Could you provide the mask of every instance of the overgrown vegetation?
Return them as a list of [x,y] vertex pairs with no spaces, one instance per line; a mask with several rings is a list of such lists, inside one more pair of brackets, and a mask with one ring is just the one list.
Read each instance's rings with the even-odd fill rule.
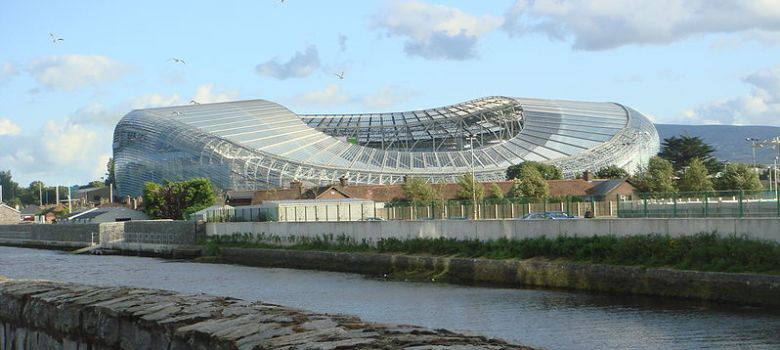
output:
[[353,252],[364,252],[444,256],[470,258],[515,259],[543,258],[588,263],[670,268],[688,270],[780,274],[780,244],[732,236],[723,238],[711,233],[702,233],[690,236],[673,237],[666,235],[643,235],[623,237],[609,236],[540,238],[528,238],[520,240],[501,239],[485,241],[475,240],[459,240],[451,238],[428,239],[420,238],[405,240],[395,238],[383,239],[376,242],[359,241],[344,235],[329,235],[313,237],[291,236],[286,239],[273,235],[236,234],[229,236],[212,236],[203,244],[214,253],[220,247],[232,247]]

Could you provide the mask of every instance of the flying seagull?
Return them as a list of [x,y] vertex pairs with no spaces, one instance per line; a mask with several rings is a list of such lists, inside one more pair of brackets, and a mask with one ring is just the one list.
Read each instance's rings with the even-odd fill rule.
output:
[[62,38],[57,37],[52,33],[50,33],[49,32],[52,43],[57,43],[59,41],[64,41],[64,39]]
[[174,61],[172,62],[177,63],[186,64],[186,63],[183,59],[177,58],[170,58],[169,61]]
[[340,73],[334,73],[334,74],[338,79],[343,80],[344,78],[344,73],[343,71]]

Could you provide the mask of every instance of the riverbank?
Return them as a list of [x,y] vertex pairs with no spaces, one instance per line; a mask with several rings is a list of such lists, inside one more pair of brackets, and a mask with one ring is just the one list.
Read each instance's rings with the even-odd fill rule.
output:
[[352,316],[322,314],[260,302],[249,302],[238,299],[196,294],[183,295],[167,291],[125,287],[94,287],[85,285],[42,281],[8,280],[0,275],[0,347],[19,349],[59,348],[198,349],[312,348],[323,349],[367,348],[406,348],[414,346],[429,349],[444,347],[479,349],[532,349],[477,335],[467,335],[440,329],[433,330],[415,326],[381,324],[366,322]]
[[[780,305],[780,243],[733,236],[721,237],[713,233],[676,237],[664,235],[566,237],[486,240],[443,238],[382,239],[375,242],[357,241],[346,235],[327,235],[314,237],[241,234],[203,237],[197,241],[200,245],[171,244],[154,233],[123,240],[101,242],[97,252],[109,254],[135,255],[180,259],[195,259],[204,254],[203,262],[219,262],[264,267],[278,267],[356,273],[375,277],[399,280],[444,282],[467,285],[484,285],[516,288],[537,287],[676,297],[747,304]],[[24,243],[14,239],[14,246],[64,248],[60,245],[48,245],[32,240]]]
[[576,263],[536,259],[518,260],[511,259],[503,260],[365,253],[239,248],[222,248],[219,255],[201,260],[261,267],[275,267],[356,273],[381,278],[417,281],[428,281],[483,286],[562,288],[580,290],[671,297],[690,298],[711,301],[780,306],[780,276],[755,274],[687,271],[667,269]]
[[780,306],[780,243],[733,236],[727,237],[702,233],[690,236],[674,237],[667,235],[641,235],[626,237],[607,236],[505,239],[483,241],[446,238],[383,239],[371,244],[353,241],[349,236],[324,235],[313,238],[292,235],[286,241],[274,236],[243,234],[206,237],[204,253],[219,261],[261,267],[280,267],[356,273],[388,279],[445,282],[468,285],[501,286],[515,288],[532,287],[569,289],[697,299],[711,301]]

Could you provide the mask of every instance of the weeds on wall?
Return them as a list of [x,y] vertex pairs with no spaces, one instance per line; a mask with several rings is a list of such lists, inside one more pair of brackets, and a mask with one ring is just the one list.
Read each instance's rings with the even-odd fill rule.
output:
[[284,238],[274,235],[243,233],[227,236],[211,236],[205,243],[206,249],[216,250],[220,247],[233,247],[350,252],[365,252],[425,255],[472,258],[505,259],[523,259],[538,258],[587,263],[652,267],[662,267],[686,270],[780,274],[780,243],[753,240],[738,236],[720,237],[714,233],[702,233],[689,236],[673,237],[666,235],[643,235],[620,237],[606,235],[586,237],[570,236],[529,238],[518,240],[504,238],[486,241],[474,240],[461,240],[450,238],[381,239],[375,242],[363,240],[359,242],[350,236],[328,234],[314,237],[300,236],[291,236]]

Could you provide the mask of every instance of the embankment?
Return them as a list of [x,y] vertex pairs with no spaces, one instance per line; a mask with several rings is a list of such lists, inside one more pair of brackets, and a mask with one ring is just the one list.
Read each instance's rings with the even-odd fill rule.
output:
[[367,323],[355,317],[339,315],[326,315],[264,303],[204,295],[181,295],[172,292],[122,287],[99,287],[51,282],[5,280],[0,276],[0,349],[165,349],[169,350],[192,349],[337,349],[360,348],[385,349],[406,348],[429,349],[449,348],[478,349],[529,349],[525,347],[479,336],[459,334],[443,330],[433,330],[412,326],[401,326]]
[[471,285],[488,285],[512,287],[546,287],[673,297],[694,298],[703,300],[780,306],[780,276],[756,274],[686,271],[668,269],[586,264],[537,260],[500,260],[378,254],[265,249],[221,248],[219,258],[225,262],[262,267],[280,267],[345,272],[401,279],[437,281]]

